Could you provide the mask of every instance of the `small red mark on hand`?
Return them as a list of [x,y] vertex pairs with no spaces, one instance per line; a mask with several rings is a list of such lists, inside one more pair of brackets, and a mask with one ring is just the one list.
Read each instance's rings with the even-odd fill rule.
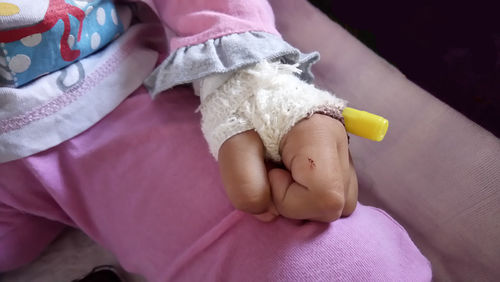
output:
[[315,161],[310,158],[308,158],[308,163],[309,161],[310,168],[315,168],[316,166]]

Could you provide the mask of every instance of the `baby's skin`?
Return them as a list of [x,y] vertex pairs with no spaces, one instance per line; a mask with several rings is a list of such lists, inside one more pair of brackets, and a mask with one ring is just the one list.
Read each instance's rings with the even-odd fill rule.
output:
[[355,170],[349,153],[347,135],[344,127],[341,122],[331,117],[319,114],[315,114],[296,124],[284,137],[280,143],[280,152],[284,168],[266,168],[265,149],[259,135],[254,131],[247,131],[234,136],[224,142],[219,151],[218,160],[223,183],[228,197],[235,208],[252,214],[261,221],[272,221],[279,215],[293,219],[304,219],[323,222],[332,222],[343,216],[348,216],[353,212],[356,206],[358,194],[358,184]]

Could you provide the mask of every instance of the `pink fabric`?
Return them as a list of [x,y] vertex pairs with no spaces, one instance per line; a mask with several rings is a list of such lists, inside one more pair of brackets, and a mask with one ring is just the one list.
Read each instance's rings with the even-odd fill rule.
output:
[[[24,213],[20,211],[7,206],[0,201],[0,272],[12,267],[22,265],[36,258],[45,248],[65,227],[62,223],[57,222],[29,214]],[[0,183],[0,190],[2,188]]]
[[170,52],[174,52],[178,48],[202,43],[208,40],[230,34],[251,31],[263,31],[278,35],[279,34],[274,25],[274,16],[271,8],[267,0],[221,0],[199,1],[171,0],[149,0],[144,2],[152,6],[153,2],[155,10],[165,25],[170,29],[167,33],[169,42]]
[[433,265],[433,276],[436,281],[496,281],[500,275],[500,226],[499,222],[500,206],[500,140],[484,129],[469,120],[408,80],[396,69],[363,45],[341,27],[303,0],[272,0],[272,5],[276,13],[276,23],[285,40],[305,52],[317,50],[321,53],[321,60],[313,68],[317,83],[349,101],[351,106],[379,114],[388,118],[390,124],[387,137],[380,144],[352,136],[350,145],[360,184],[360,200],[385,209],[405,226],[416,243]]
[[[40,220],[23,223],[23,230],[39,228],[49,237],[60,232],[60,225],[46,219],[79,227],[95,240],[116,254],[121,264],[129,271],[143,274],[151,281],[321,281],[396,281],[429,281],[431,276],[429,263],[414,245],[403,228],[383,212],[377,209],[360,205],[352,216],[329,224],[324,224],[280,219],[271,224],[260,223],[250,216],[233,210],[222,189],[216,163],[209,154],[199,128],[199,115],[193,114],[199,102],[190,89],[178,88],[152,102],[145,90],[141,89],[95,126],[76,137],[54,148],[30,157],[0,165],[0,199],[7,207]],[[0,263],[3,270],[24,258],[31,257],[20,244],[11,244],[19,232],[9,232],[14,223],[0,221]],[[38,250],[47,243],[34,233],[23,233],[23,240],[40,243],[34,248]]]

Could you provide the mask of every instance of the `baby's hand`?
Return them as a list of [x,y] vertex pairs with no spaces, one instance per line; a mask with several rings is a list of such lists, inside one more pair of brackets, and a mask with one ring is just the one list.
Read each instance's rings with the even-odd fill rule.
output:
[[247,131],[232,137],[223,143],[218,156],[223,183],[230,201],[237,209],[254,214],[260,220],[269,221],[280,215],[294,219],[306,219],[325,222],[331,222],[342,216],[348,216],[354,211],[357,201],[358,186],[356,174],[348,150],[347,136],[344,127],[340,121],[321,114],[316,114],[296,124],[281,141],[280,150],[284,166],[288,169],[273,168],[268,173],[265,163],[265,150],[259,135],[254,131]]

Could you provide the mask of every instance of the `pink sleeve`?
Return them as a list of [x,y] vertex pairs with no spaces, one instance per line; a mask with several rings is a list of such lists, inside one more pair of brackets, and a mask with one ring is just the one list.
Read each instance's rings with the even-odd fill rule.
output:
[[261,31],[279,35],[274,23],[274,16],[271,8],[267,0],[192,0],[188,1],[184,0],[148,0],[147,2],[153,2],[157,12],[164,24],[172,32],[167,32],[169,43],[169,47],[170,53],[181,47],[202,43],[208,40],[230,34],[251,31]]

